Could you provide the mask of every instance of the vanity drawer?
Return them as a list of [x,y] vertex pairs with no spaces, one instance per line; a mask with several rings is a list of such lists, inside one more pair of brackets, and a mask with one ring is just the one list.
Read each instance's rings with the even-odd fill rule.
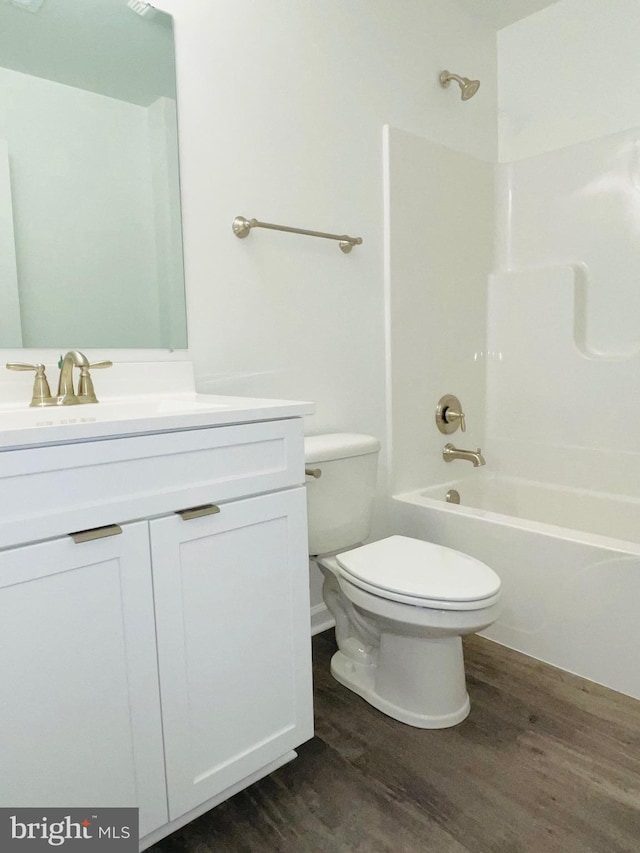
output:
[[294,419],[150,434],[10,451],[0,454],[0,548],[47,538],[79,530],[165,514],[200,504],[220,502],[297,485],[304,481],[304,454],[302,419]]

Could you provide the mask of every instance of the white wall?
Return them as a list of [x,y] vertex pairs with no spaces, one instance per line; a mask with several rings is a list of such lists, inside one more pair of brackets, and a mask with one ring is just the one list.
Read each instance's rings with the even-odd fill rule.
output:
[[536,479],[638,496],[640,479],[640,399],[635,391],[640,384],[640,102],[633,94],[633,80],[640,79],[640,5],[628,0],[612,0],[605,5],[591,0],[562,0],[550,8],[501,31],[498,38],[500,81],[500,150],[502,159],[497,183],[501,204],[497,223],[498,271],[491,284],[489,348],[496,356],[488,365],[488,452],[495,470]]
[[[179,126],[190,353],[200,391],[314,400],[318,411],[307,423],[307,432],[357,431],[380,436],[383,448],[379,480],[381,496],[386,490],[385,315],[383,265],[382,125],[389,123],[489,160],[495,153],[495,34],[476,25],[446,0],[325,0],[246,0],[242,3],[213,3],[208,0],[162,0],[161,7],[174,15],[177,56]],[[236,216],[363,237],[364,243],[345,256],[332,242],[258,230],[242,241],[233,236],[230,225]],[[482,94],[464,106],[453,90],[443,91],[436,80],[443,67],[483,80]],[[383,503],[380,499],[374,535],[385,531]],[[319,576],[312,574],[312,604],[321,602]]]
[[[162,7],[175,16],[190,347],[200,390],[312,399],[318,412],[308,423],[308,431],[353,430],[385,436],[382,154],[382,126],[387,122],[489,160],[495,153],[495,34],[476,25],[444,0],[418,3],[411,0],[262,2],[253,0],[240,4],[214,4],[204,0],[163,0]],[[345,257],[333,243],[259,230],[240,241],[231,232],[232,219],[239,214],[267,221],[363,236],[364,244]],[[444,92],[436,81],[444,66],[483,79],[478,97],[464,105],[453,89]]]
[[[319,407],[310,429],[356,429],[381,433],[384,429],[384,362],[382,260],[382,125],[388,121],[490,157],[494,149],[492,85],[494,59],[492,39],[442,3],[382,2],[367,3],[249,2],[232,6],[197,0],[164,0],[163,7],[175,15],[190,341],[201,389],[311,398]],[[333,243],[258,231],[242,242],[231,234],[231,221],[239,214],[269,221],[363,236],[365,244],[344,257]],[[466,114],[452,92],[441,91],[435,77],[445,61],[452,67],[463,57],[468,73],[488,78],[485,99],[469,102]]]

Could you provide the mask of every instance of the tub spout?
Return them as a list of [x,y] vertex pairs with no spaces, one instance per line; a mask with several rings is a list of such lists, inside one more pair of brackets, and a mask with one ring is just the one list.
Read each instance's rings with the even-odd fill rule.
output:
[[465,450],[456,448],[453,444],[447,443],[443,450],[443,458],[445,462],[450,462],[455,459],[460,459],[472,462],[473,466],[477,467],[485,465],[486,463],[479,447],[476,451]]

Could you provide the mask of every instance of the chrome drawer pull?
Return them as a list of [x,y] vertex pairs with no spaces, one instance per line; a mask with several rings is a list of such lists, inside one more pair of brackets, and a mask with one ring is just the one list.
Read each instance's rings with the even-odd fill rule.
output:
[[121,525],[114,524],[75,532],[68,534],[76,544],[92,541],[120,534],[122,533]]
[[313,477],[317,479],[321,477],[322,473],[321,469],[319,468],[312,469],[306,468],[305,471],[305,476],[308,476]]
[[216,514],[220,512],[219,506],[212,504],[206,504],[204,505],[198,506],[178,511],[176,514],[180,515],[185,521],[210,515]]

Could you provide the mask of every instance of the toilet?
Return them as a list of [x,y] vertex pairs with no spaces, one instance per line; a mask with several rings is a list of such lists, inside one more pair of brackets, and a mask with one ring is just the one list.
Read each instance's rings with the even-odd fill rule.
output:
[[368,536],[375,492],[379,440],[370,436],[340,433],[305,437],[309,534],[309,552],[324,575],[323,598],[334,620],[338,650],[331,660],[331,671],[336,680],[394,719],[419,728],[446,728],[460,723],[469,714],[470,704],[465,682],[462,636],[488,627],[499,615],[500,579],[490,567],[466,554],[429,542],[398,535],[360,546]]

